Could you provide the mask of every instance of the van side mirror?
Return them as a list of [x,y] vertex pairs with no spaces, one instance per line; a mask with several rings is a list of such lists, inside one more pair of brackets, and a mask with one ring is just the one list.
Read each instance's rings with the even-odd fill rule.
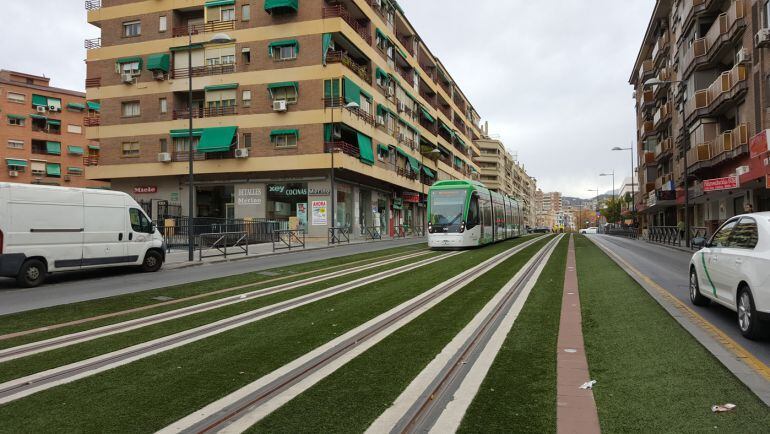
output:
[[706,247],[707,241],[704,237],[695,237],[691,242],[691,243],[693,247],[698,249],[702,249]]

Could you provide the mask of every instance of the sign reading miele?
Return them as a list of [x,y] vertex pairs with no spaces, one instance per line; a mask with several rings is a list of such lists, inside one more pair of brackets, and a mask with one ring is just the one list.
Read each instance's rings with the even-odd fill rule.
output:
[[148,194],[157,193],[157,186],[135,186],[133,189],[134,194]]
[[702,182],[704,192],[725,190],[738,188],[739,186],[738,177],[734,176],[727,177],[717,178],[705,180]]

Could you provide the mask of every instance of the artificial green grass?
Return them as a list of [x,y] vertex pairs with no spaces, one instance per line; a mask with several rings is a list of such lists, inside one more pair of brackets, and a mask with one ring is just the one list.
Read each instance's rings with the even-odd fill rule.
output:
[[541,433],[556,432],[556,367],[557,345],[568,241],[568,235],[560,242],[543,271],[493,363],[472,403],[468,409],[458,430],[459,433],[497,433],[524,432]]
[[[46,308],[0,316],[0,335],[32,329],[120,311],[163,303],[152,298],[160,296],[172,297],[177,299],[205,294],[214,291],[237,286],[253,284],[254,286],[198,298],[121,315],[3,340],[0,340],[0,349],[3,349],[129,320],[148,316],[246,292],[263,287],[278,285],[331,272],[357,261],[364,261],[353,266],[363,265],[367,262],[376,262],[386,256],[412,253],[424,248],[423,244],[416,246],[402,247],[306,263],[289,267],[279,268],[157,289],[94,300]],[[268,285],[256,286],[265,281],[270,281]],[[312,273],[299,276],[295,274],[310,272]]]
[[[16,359],[0,364],[0,383],[100,355],[211,323],[297,297],[316,292],[374,274],[414,263],[415,259],[405,259],[405,260],[317,283],[262,297],[256,298],[203,312],[121,333],[96,339],[73,345]],[[432,252],[419,259],[423,260],[438,256],[438,252]]]
[[365,431],[395,400],[410,383],[501,288],[547,241],[542,240],[527,248],[450,296],[395,332],[252,427],[248,432],[293,433],[298,432],[341,433]]
[[[594,391],[602,432],[768,432],[770,425],[770,411],[747,387],[736,378],[667,313],[648,293],[586,237],[576,237],[576,253],[582,311],[585,346],[591,378],[597,380]],[[713,404],[734,403],[738,408],[730,413],[715,414],[709,409]]]
[[285,312],[263,320],[108,371],[23,398],[0,407],[0,432],[150,432],[161,428],[229,393],[242,387],[334,338],[474,265],[522,241],[518,240],[471,251],[421,269]]

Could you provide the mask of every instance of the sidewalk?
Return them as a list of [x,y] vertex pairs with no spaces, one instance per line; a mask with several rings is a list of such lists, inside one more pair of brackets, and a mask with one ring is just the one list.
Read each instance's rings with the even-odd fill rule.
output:
[[[242,248],[227,248],[227,258],[215,249],[211,250],[203,250],[204,259],[200,259],[200,250],[196,249],[194,253],[194,262],[188,262],[188,250],[175,249],[166,253],[166,261],[163,269],[175,269],[206,264],[227,262],[262,257],[316,250],[331,249],[352,245],[404,241],[408,244],[414,244],[427,241],[426,237],[409,236],[404,238],[386,238],[378,240],[351,239],[349,243],[329,245],[326,239],[307,240],[304,250],[301,246],[273,251],[273,243],[249,244],[248,249],[248,254],[244,254]],[[204,257],[208,255],[212,257]]]

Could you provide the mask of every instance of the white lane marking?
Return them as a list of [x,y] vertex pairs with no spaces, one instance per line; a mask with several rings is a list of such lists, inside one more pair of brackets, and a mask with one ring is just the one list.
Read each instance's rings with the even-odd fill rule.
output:
[[[65,384],[163,352],[219,334],[311,303],[343,293],[367,284],[382,280],[441,260],[460,253],[454,252],[448,254],[440,255],[412,264],[385,271],[326,289],[327,293],[322,296],[313,293],[278,303],[174,334],[74,363],[13,380],[0,384],[0,392],[25,386],[29,383],[57,375],[64,375],[60,380],[42,383],[38,386],[20,391],[0,398],[0,405],[58,385]],[[125,359],[107,363],[102,366],[73,375],[67,376],[66,372],[91,364],[103,362],[113,358],[158,346],[159,348],[131,356]],[[192,336],[197,332],[211,327],[215,328],[205,334]],[[220,328],[215,327],[220,324],[236,320],[234,324]],[[254,316],[243,321],[236,321],[254,314]],[[182,338],[177,342],[170,344],[165,343]]]

